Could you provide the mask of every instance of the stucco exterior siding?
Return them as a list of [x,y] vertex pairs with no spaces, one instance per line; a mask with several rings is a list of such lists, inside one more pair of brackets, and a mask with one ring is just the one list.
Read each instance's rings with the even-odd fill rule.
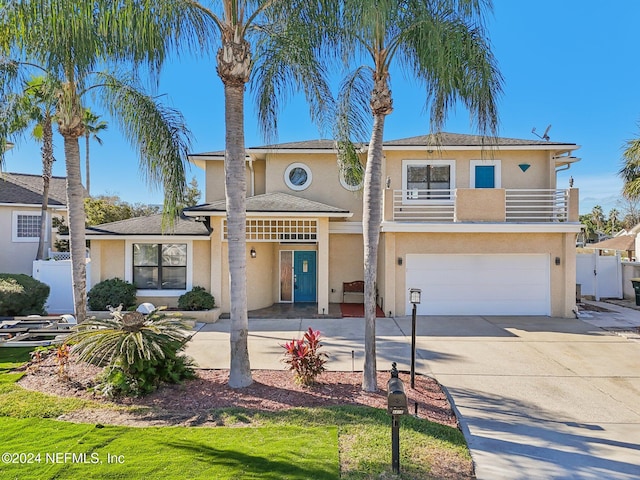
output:
[[[345,282],[364,280],[363,260],[364,256],[363,239],[361,234],[335,234],[330,236],[329,255],[329,284],[330,288],[329,297],[329,303],[341,303],[343,298],[342,285]],[[362,299],[352,295],[348,295],[345,301],[350,302],[361,302]]]
[[[272,153],[267,155],[267,165],[265,181],[265,188],[267,192],[281,192],[298,195],[315,201],[346,209],[354,213],[349,221],[359,221],[362,217],[362,198],[360,193],[347,190],[340,183],[336,154],[299,155],[283,154]],[[312,173],[312,181],[308,188],[302,191],[296,192],[290,189],[284,181],[284,172],[288,166],[298,162],[306,165]]]

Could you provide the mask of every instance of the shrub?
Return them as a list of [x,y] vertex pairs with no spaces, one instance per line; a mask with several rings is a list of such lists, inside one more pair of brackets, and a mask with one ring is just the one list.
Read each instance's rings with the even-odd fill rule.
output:
[[108,306],[117,307],[122,304],[125,310],[136,304],[136,287],[132,284],[118,278],[114,278],[101,281],[88,291],[88,304],[90,309],[96,311],[108,310]]
[[326,370],[324,366],[326,362],[327,354],[317,352],[321,348],[320,339],[321,333],[309,327],[303,338],[299,340],[293,340],[281,346],[285,349],[285,354],[284,363],[289,364],[289,369],[295,372],[295,382],[304,385],[310,385],[314,383],[317,376]]
[[129,395],[138,396],[155,391],[162,382],[175,383],[194,376],[191,360],[178,354],[183,350],[188,337],[187,327],[179,317],[159,313],[163,308],[156,309],[146,316],[138,312],[124,312],[120,308],[111,309],[112,319],[90,319],[74,328],[75,332],[68,337],[65,342],[73,345],[72,352],[77,354],[80,360],[96,365],[105,367],[96,389],[107,396]]
[[191,290],[178,298],[178,308],[181,310],[193,311],[200,310],[208,310],[215,307],[215,298],[202,287],[196,286]]
[[44,306],[50,292],[49,286],[25,274],[0,274],[0,316],[33,315],[40,315],[45,314]]

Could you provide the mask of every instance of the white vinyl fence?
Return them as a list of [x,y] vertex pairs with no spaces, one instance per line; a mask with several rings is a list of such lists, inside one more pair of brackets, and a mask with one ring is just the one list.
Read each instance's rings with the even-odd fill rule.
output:
[[[71,260],[38,260],[33,262],[33,278],[34,278],[50,286],[50,294],[45,306],[45,310],[50,314],[73,314],[74,310]],[[86,270],[87,268],[87,292],[90,288],[90,260],[87,259]]]
[[620,255],[612,256],[599,256],[597,250],[592,254],[578,254],[576,260],[576,283],[581,287],[581,295],[586,296],[592,296],[597,300],[604,298],[623,298],[622,268]]

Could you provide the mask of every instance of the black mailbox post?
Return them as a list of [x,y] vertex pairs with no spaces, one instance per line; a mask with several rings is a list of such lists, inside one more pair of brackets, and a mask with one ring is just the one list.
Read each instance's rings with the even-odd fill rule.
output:
[[388,412],[392,417],[392,468],[394,474],[400,474],[400,451],[399,428],[399,416],[408,413],[408,404],[403,382],[398,377],[397,364],[392,362],[391,377],[388,381],[387,389],[388,397]]

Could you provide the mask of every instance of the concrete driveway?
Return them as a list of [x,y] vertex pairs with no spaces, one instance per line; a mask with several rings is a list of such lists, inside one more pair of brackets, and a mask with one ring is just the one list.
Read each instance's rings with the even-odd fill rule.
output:
[[[447,389],[456,408],[475,463],[477,479],[640,479],[640,343],[608,332],[580,320],[539,317],[471,317],[418,317],[417,336],[417,372],[432,375]],[[330,370],[362,370],[363,319],[311,319],[307,320],[250,320],[250,355],[252,368],[283,368],[281,343],[298,337],[310,326],[323,332],[326,351],[330,354]],[[377,323],[378,370],[387,370],[395,360],[401,369],[408,370],[410,354],[411,317],[379,319]],[[229,368],[228,319],[205,327],[196,334],[187,351],[202,368]]]

